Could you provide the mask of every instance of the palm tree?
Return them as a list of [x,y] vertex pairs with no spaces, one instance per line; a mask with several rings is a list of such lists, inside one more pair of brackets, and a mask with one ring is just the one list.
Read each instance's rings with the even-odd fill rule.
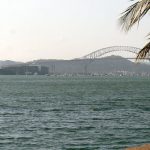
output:
[[[125,10],[122,14],[122,16],[120,18],[120,22],[122,27],[125,31],[129,31],[131,27],[135,25],[137,22],[139,25],[139,22],[147,13],[150,9],[150,0],[139,0]],[[147,42],[149,43],[145,45],[143,49],[140,50],[136,58],[136,60],[143,59],[147,57],[150,51],[150,42]],[[150,34],[148,35],[149,37],[150,35]],[[130,0],[133,1],[135,0]],[[149,39],[150,41],[150,38]]]

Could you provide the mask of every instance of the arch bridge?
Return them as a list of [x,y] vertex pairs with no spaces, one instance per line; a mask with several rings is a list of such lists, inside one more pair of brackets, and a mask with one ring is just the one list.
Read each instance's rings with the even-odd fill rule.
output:
[[111,47],[108,47],[97,50],[91,53],[80,58],[81,59],[89,59],[93,60],[94,59],[101,58],[101,56],[105,55],[105,54],[117,51],[121,51],[130,52],[134,54],[139,54],[137,53],[141,50],[139,48],[127,46],[115,46]]

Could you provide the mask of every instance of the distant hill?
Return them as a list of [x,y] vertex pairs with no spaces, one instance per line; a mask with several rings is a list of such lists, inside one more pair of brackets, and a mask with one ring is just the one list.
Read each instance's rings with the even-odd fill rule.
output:
[[83,74],[87,73],[106,74],[117,72],[128,72],[139,74],[143,73],[147,73],[150,74],[150,65],[144,64],[137,64],[126,59],[122,57],[118,56],[108,56],[110,57],[106,57],[92,61],[88,59],[84,60],[85,59],[64,60],[56,60],[50,59],[48,60],[44,59],[36,60],[25,63],[12,61],[8,60],[4,61],[0,61],[0,67],[14,66],[21,65],[28,65],[37,66],[35,65],[45,66],[49,68],[49,72],[52,73],[61,74],[76,73]]
[[85,73],[85,71],[89,73],[108,73],[112,72],[123,71],[139,73],[150,73],[150,65],[142,64],[137,64],[126,59],[122,57],[118,56],[110,56],[104,58],[93,60],[95,61],[88,60],[90,59],[85,60],[81,59],[69,60],[37,60],[30,62],[27,63],[29,64],[40,65],[49,67],[50,73]]
[[22,64],[22,62],[18,62],[9,60],[1,61],[0,59],[0,68],[3,67],[15,65]]

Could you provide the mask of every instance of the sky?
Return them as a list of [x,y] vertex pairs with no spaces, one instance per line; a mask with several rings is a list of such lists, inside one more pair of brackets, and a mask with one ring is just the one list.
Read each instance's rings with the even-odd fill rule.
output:
[[105,47],[112,46],[132,46],[142,48],[146,44],[147,40],[146,36],[149,32],[148,28],[150,24],[150,20],[148,15],[142,20],[139,27],[136,26],[128,33],[123,32],[120,27],[118,21],[121,12],[125,10],[133,2],[129,2],[129,0],[0,0],[0,60],[28,61],[38,59],[72,59],[81,57],[91,52]]

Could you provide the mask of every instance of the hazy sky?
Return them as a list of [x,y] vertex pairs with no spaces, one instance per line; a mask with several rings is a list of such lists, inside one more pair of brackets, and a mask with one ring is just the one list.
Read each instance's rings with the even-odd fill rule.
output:
[[147,42],[146,35],[149,31],[150,20],[147,18],[150,16],[146,16],[140,24],[139,28],[135,27],[132,31],[127,34],[122,31],[121,30],[118,24],[118,19],[121,12],[127,8],[131,3],[129,0],[0,0],[0,60],[4,60],[8,59],[20,61],[27,61],[35,59],[70,59],[80,57],[98,49],[109,46],[120,45],[126,45],[138,47],[141,47]]

